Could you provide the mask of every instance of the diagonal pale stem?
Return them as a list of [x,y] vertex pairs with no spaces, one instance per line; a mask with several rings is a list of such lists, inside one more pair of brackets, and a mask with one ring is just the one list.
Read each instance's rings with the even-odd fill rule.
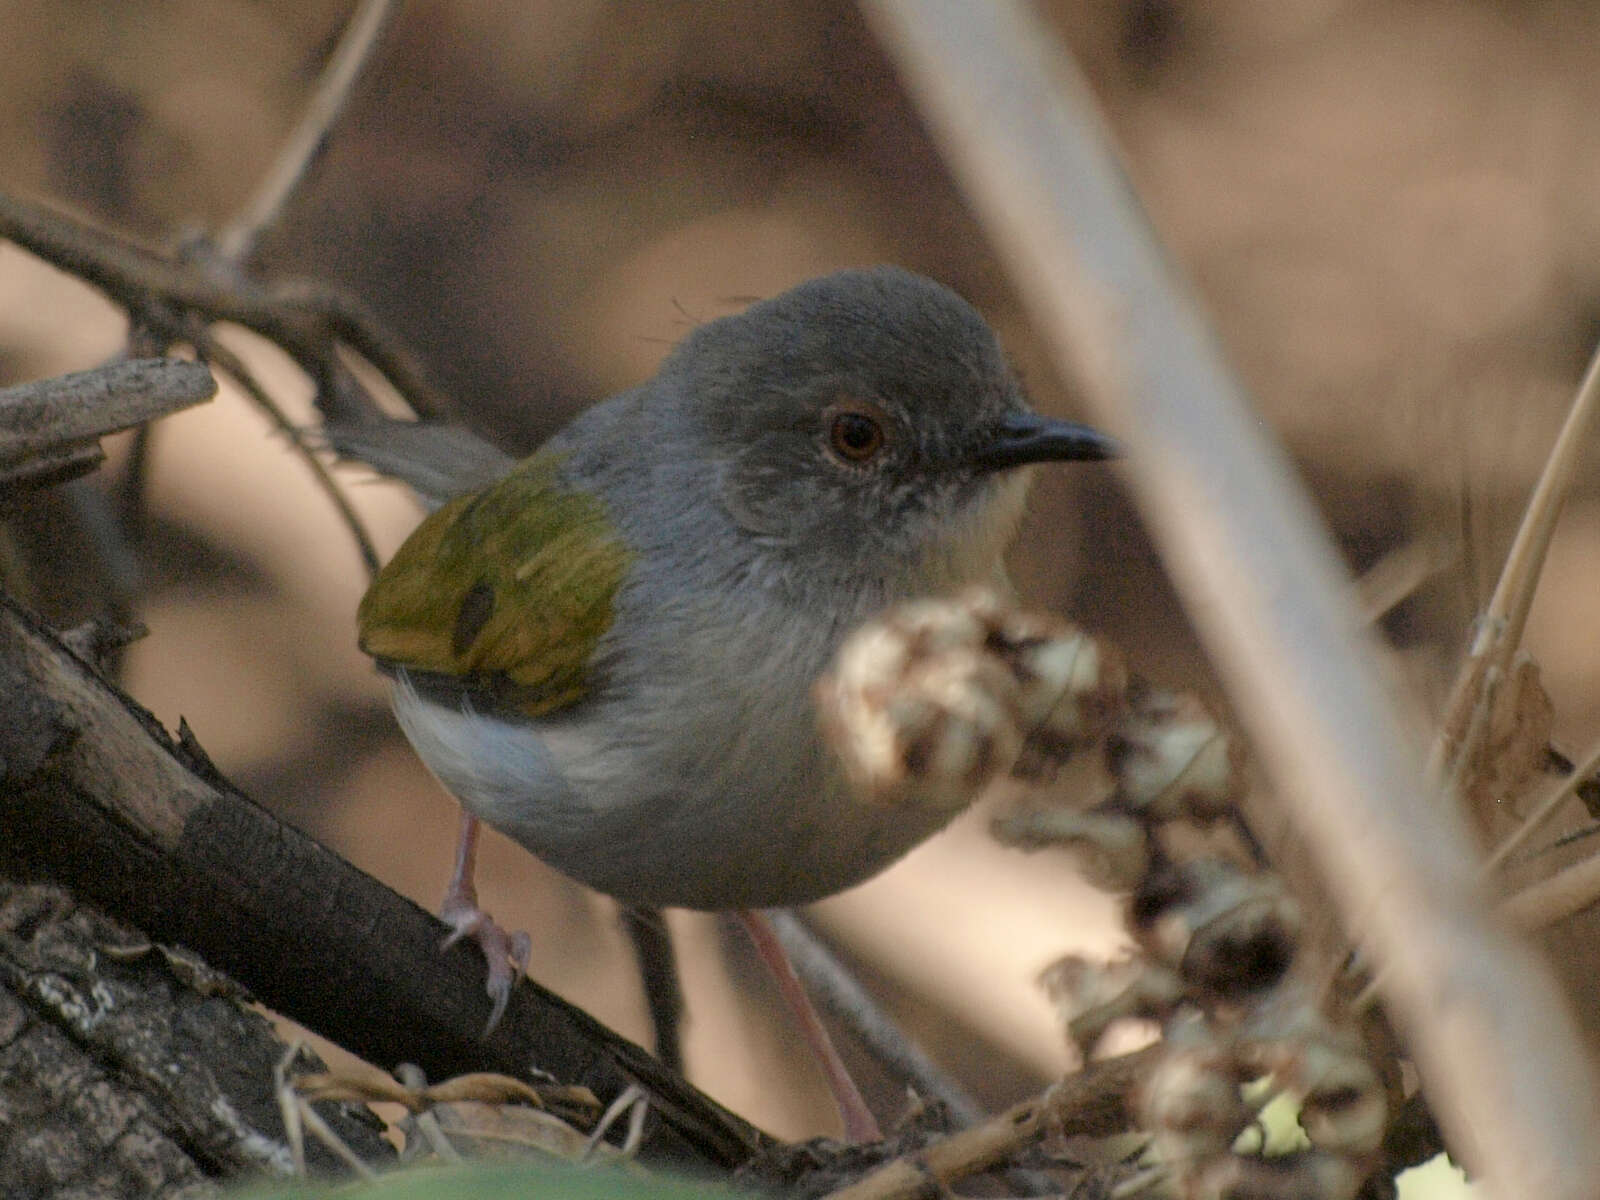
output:
[[1600,408],[1600,349],[1596,350],[1525,512],[1486,615],[1490,622],[1504,622],[1500,638],[1508,653],[1520,645],[1537,585],[1561,509],[1583,452],[1592,435]]
[[1544,963],[1489,919],[1472,849],[1454,809],[1427,803],[1418,751],[1403,735],[1408,723],[1381,686],[1376,653],[1346,601],[1350,585],[1280,449],[1272,445],[1154,237],[1113,155],[1086,83],[1027,5],[1008,0],[861,0],[1064,373],[1080,382],[1095,417],[1126,443],[1133,494],[1293,821],[1307,841],[1351,934],[1366,941],[1391,976],[1386,996],[1418,1063],[1440,1121],[1496,1197],[1588,1198],[1600,1174],[1600,1101],[1572,1019]]

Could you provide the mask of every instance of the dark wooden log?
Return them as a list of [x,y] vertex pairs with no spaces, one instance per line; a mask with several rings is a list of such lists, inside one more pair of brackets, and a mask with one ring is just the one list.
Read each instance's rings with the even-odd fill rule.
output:
[[469,1071],[498,1071],[525,1079],[534,1069],[591,1089],[605,1102],[636,1081],[649,1092],[656,1118],[642,1155],[662,1164],[720,1174],[740,1164],[769,1139],[705,1096],[634,1044],[532,982],[523,980],[493,1035],[481,1037],[489,1012],[481,955],[462,945],[440,954],[445,927],[435,918],[260,808],[223,779],[183,728],[175,741],[152,716],[111,686],[27,611],[5,598],[0,601],[0,854],[0,869],[15,876],[52,879],[160,942],[184,945],[249,988],[261,1001],[381,1067],[416,1062],[434,1080]]
[[[0,1196],[135,1195],[171,1200],[213,1194],[212,1183],[291,1174],[295,1160],[275,1093],[274,1068],[285,1052],[266,1017],[240,1001],[240,989],[201,964],[158,949],[143,936],[78,903],[59,887],[0,882]],[[322,1103],[318,1113],[348,1148],[376,1168],[395,1158],[378,1122],[364,1106]],[[344,1173],[343,1165],[314,1138],[305,1144],[308,1168],[317,1173]]]

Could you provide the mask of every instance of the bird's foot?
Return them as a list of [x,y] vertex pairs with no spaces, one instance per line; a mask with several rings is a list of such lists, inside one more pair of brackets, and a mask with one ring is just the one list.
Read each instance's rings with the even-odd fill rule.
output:
[[621,1158],[628,1159],[634,1157],[643,1138],[644,1124],[649,1111],[649,1099],[647,1094],[638,1084],[630,1084],[608,1107],[588,1137],[579,1161],[589,1161],[610,1130],[626,1114],[628,1121],[627,1130],[619,1150]]
[[455,865],[440,908],[440,917],[452,930],[440,947],[446,949],[465,938],[474,941],[483,952],[487,967],[486,990],[492,1002],[491,1013],[484,1031],[485,1036],[492,1033],[504,1015],[512,989],[525,971],[531,955],[531,940],[525,932],[510,934],[500,926],[479,906],[474,880],[476,853],[481,822],[464,808],[461,814]]
[[484,1031],[486,1036],[493,1031],[503,1017],[512,989],[526,970],[531,953],[531,939],[526,932],[509,933],[477,905],[475,896],[458,894],[453,888],[441,907],[440,918],[453,930],[442,942],[441,949],[446,949],[464,939],[475,941],[484,955],[487,967],[486,990],[492,1002],[491,1013]]

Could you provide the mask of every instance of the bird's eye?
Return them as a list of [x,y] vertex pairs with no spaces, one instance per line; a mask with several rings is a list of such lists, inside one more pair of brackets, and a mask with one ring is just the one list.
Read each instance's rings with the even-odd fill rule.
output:
[[828,423],[828,436],[830,449],[839,457],[849,463],[866,463],[882,452],[886,439],[883,420],[879,415],[856,406],[844,407],[833,408]]

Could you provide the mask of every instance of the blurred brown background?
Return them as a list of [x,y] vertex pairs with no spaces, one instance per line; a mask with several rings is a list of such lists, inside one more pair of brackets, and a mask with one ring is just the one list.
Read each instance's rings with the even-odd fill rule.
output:
[[[1355,569],[1424,532],[1451,547],[1454,563],[1384,623],[1409,681],[1432,700],[1481,601],[1600,324],[1600,13],[1583,0],[1059,0],[1041,7],[1091,72],[1151,214],[1193,280],[1267,421],[1295,454]],[[640,379],[689,324],[835,267],[891,260],[949,282],[994,320],[1043,410],[1074,411],[885,61],[847,0],[410,0],[310,180],[260,248],[263,274],[323,277],[355,291],[419,349],[466,419],[514,450],[530,448],[584,404]],[[347,536],[263,418],[230,392],[155,431],[149,524],[136,561],[97,564],[96,584],[52,567],[93,561],[79,533],[108,511],[93,482],[12,523],[13,548],[36,564],[35,603],[70,621],[119,593],[152,628],[126,663],[129,687],[171,726],[184,715],[220,766],[254,795],[422,903],[434,904],[446,878],[455,813],[394,732],[377,678],[353,646],[353,612],[364,578]],[[0,0],[0,189],[46,199],[160,244],[226,221],[260,177],[348,15],[347,0]],[[979,813],[877,880],[816,913],[915,1033],[991,1104],[1014,1099],[1068,1061],[1032,976],[1057,953],[1115,948],[1114,905],[1075,881],[1065,858],[1024,857],[988,844]],[[1204,666],[1132,512],[1105,472],[1045,474],[1015,565],[1026,594],[1111,634],[1153,679],[1207,689]],[[819,1085],[792,1074],[793,1034],[766,1010],[745,953],[708,917],[673,916],[688,977],[690,1074],[732,1106],[783,1135],[819,1132],[834,1120]],[[497,841],[479,875],[485,904],[507,925],[534,933],[534,976],[636,1038],[646,1036],[638,989],[611,907]],[[1586,745],[1600,722],[1600,648],[1588,613],[1600,574],[1600,493],[1590,469],[1568,509],[1530,633],[1556,706],[1558,741]],[[0,244],[0,382],[92,365],[120,347],[121,317],[86,289]],[[418,517],[405,495],[348,474],[387,551]],[[233,341],[307,420],[306,385],[275,355],[241,336]]]

